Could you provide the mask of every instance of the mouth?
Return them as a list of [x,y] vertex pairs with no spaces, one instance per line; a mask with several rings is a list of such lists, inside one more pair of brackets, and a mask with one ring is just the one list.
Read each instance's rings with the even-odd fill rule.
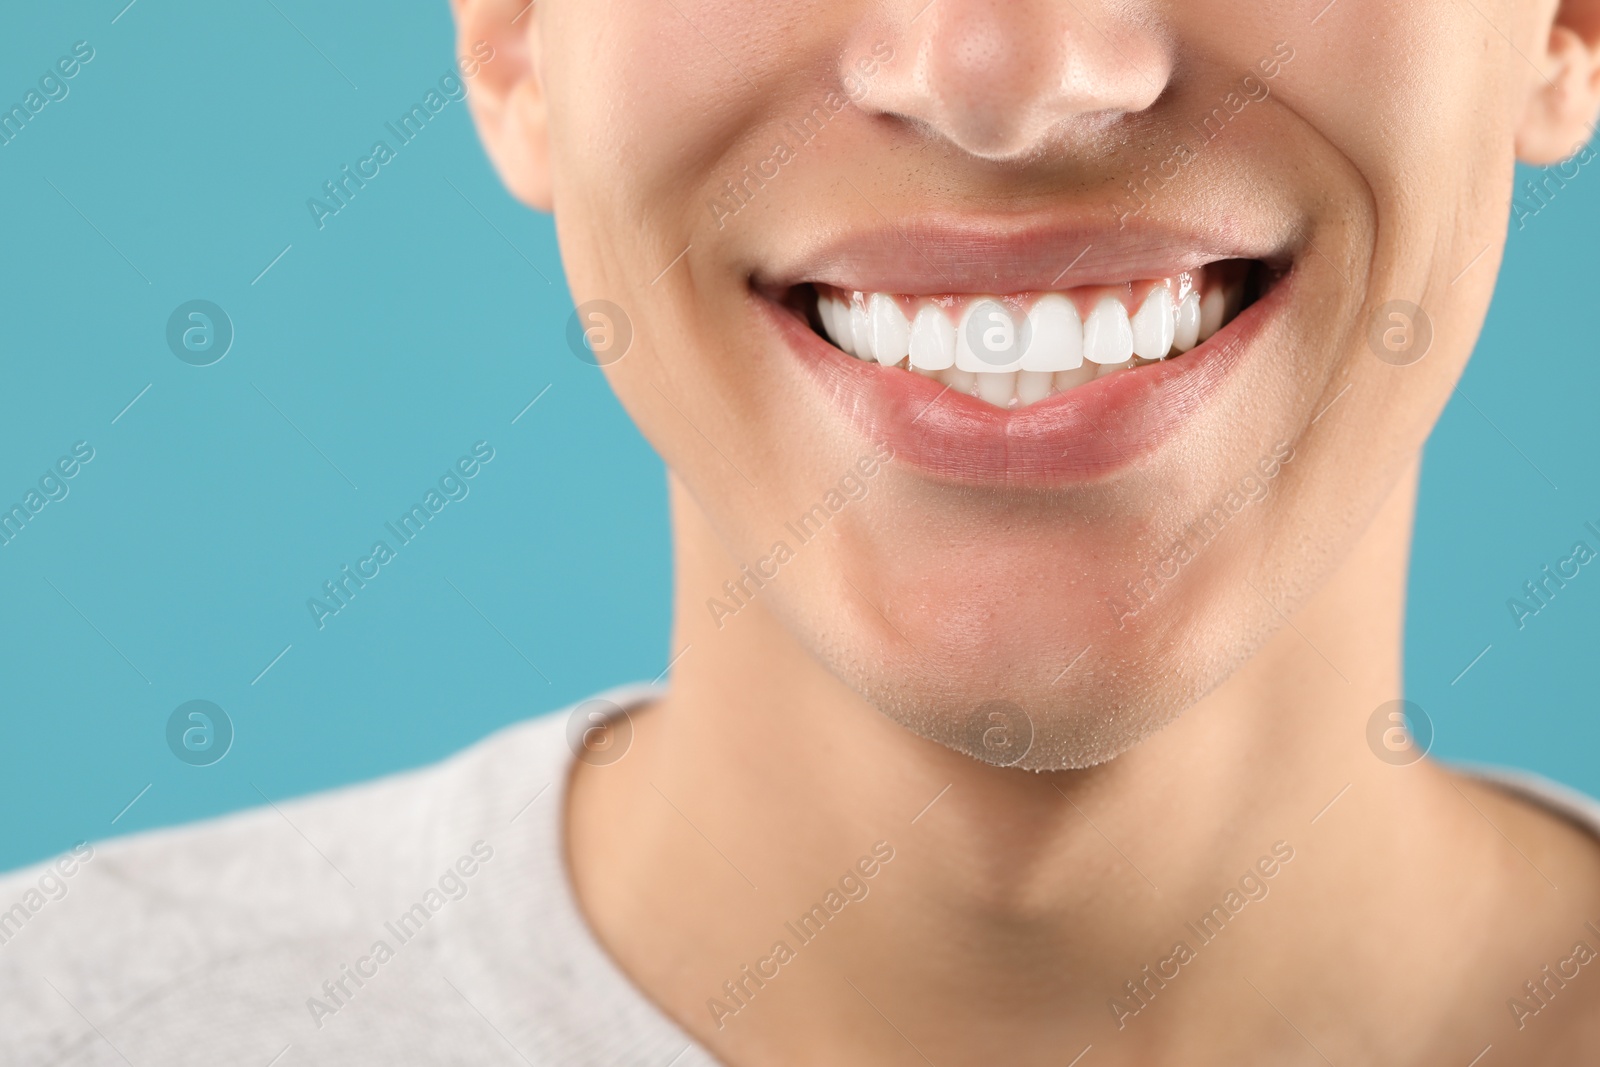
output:
[[803,316],[813,332],[843,354],[893,372],[923,375],[957,393],[1006,411],[1029,407],[1110,376],[1183,356],[1216,335],[1258,296],[1266,270],[1259,261],[1223,260],[1161,278],[1035,292],[915,295],[842,289],[826,283],[809,283],[787,294],[790,307]]
[[1302,260],[1292,239],[1261,220],[1220,218],[1204,229],[1133,225],[1123,232],[1073,215],[1046,223],[940,218],[822,235],[807,247],[781,251],[749,280],[755,308],[826,405],[813,418],[840,420],[862,438],[892,446],[898,461],[942,480],[973,485],[1030,488],[1074,485],[1100,479],[1151,455],[1201,420],[1215,421],[1239,366],[1263,362],[1261,338],[1292,303]]

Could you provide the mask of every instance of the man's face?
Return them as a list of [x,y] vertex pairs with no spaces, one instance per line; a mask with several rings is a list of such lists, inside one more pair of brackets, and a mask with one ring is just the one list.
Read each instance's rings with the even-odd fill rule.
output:
[[575,301],[609,300],[632,322],[632,348],[605,373],[734,561],[723,585],[683,590],[722,628],[736,627],[752,594],[843,682],[912,730],[992,761],[1014,762],[1019,748],[985,749],[986,728],[1032,731],[1023,767],[1085,766],[1114,756],[1225,680],[1341,562],[1414,458],[1463,367],[1486,309],[1506,229],[1515,141],[1548,48],[1554,3],[1338,0],[1334,4],[939,0],[876,4],[715,0],[550,0],[533,14],[548,145],[548,186]]

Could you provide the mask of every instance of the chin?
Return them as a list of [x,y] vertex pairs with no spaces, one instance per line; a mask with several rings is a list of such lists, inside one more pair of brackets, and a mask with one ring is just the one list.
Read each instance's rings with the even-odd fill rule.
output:
[[1166,725],[1236,670],[1271,630],[1262,602],[1228,594],[1249,587],[1238,579],[1255,538],[1241,535],[1238,546],[1221,545],[1172,573],[1168,586],[1150,589],[1150,602],[1128,602],[1126,574],[1149,566],[1139,550],[1118,552],[1116,544],[1083,537],[1022,538],[1011,543],[998,530],[986,543],[938,553],[944,565],[925,563],[904,537],[898,558],[871,568],[835,560],[836,595],[809,602],[784,622],[833,675],[880,712],[914,734],[986,763],[1035,771],[1082,769],[1114,759]]

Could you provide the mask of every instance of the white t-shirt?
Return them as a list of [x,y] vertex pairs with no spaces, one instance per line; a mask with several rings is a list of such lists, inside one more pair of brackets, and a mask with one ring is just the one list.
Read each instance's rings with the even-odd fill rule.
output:
[[[309,1065],[527,1065],[573,1067],[707,1067],[717,1062],[634,988],[592,937],[570,892],[562,840],[564,784],[573,761],[563,712],[515,725],[436,765],[288,803],[78,849],[53,862],[0,877],[0,1065],[80,1067],[91,1065],[305,1067]],[[1478,771],[1508,787],[1600,833],[1600,804],[1531,775]],[[601,695],[623,708],[653,699],[659,691],[638,685]]]

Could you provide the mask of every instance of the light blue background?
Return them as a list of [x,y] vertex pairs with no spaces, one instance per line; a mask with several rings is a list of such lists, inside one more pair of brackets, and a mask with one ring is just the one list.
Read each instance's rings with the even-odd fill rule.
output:
[[[0,257],[0,503],[8,507],[81,438],[97,455],[0,555],[1,869],[47,856],[77,842],[193,819],[428,762],[508,723],[619,682],[653,677],[666,665],[669,565],[662,470],[593,369],[574,358],[563,339],[569,310],[550,221],[513,203],[490,171],[460,101],[450,105],[319,233],[304,203],[450,70],[455,50],[446,6],[265,0],[210,5],[191,0],[71,0],[9,6],[0,38],[0,101],[9,107],[77,40],[91,42],[96,58],[0,154],[6,253]],[[1408,694],[1434,718],[1441,755],[1521,765],[1600,793],[1594,689],[1600,567],[1590,568],[1519,633],[1504,602],[1600,519],[1592,250],[1600,244],[1600,178],[1588,168],[1513,238],[1483,343],[1429,450],[1411,590]],[[346,609],[317,632],[304,604],[480,438],[497,457]],[[164,344],[168,314],[195,297],[220,303],[237,327],[232,352],[210,368],[180,363]],[[222,705],[238,730],[232,752],[211,768],[181,764],[165,746],[168,714],[197,697]]]

